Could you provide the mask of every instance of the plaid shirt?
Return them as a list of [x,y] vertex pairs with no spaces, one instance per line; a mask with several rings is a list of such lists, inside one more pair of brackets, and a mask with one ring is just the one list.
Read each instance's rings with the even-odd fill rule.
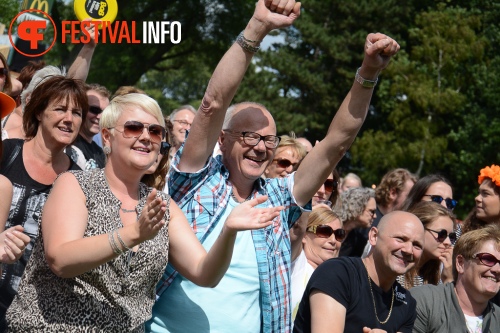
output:
[[[289,230],[304,210],[310,210],[310,203],[303,209],[296,204],[292,194],[294,175],[288,177],[264,180],[259,178],[256,182],[254,197],[258,194],[270,196],[267,201],[259,205],[259,207],[282,206],[286,207],[270,226],[262,229],[252,230],[252,237],[254,242],[257,259],[260,280],[262,319],[262,332],[291,332],[290,284],[291,268],[291,247],[289,235]],[[232,184],[228,181],[229,173],[222,163],[221,156],[211,157],[207,165],[197,173],[181,173],[177,168],[182,152],[182,147],[174,159],[173,166],[169,175],[169,193],[185,214],[198,239],[203,243],[214,227],[220,220],[228,206],[228,201],[232,192]],[[157,287],[157,297],[161,297],[178,274],[169,263]]]

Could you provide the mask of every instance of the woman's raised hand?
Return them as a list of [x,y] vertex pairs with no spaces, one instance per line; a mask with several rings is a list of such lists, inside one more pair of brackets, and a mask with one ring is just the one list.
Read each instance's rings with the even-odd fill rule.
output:
[[263,196],[259,196],[243,203],[234,208],[228,217],[225,223],[225,227],[230,231],[235,233],[238,231],[264,228],[272,224],[274,217],[275,219],[284,208],[283,206],[263,208],[255,207],[264,202],[269,198],[265,195]]
[[166,208],[167,202],[161,198],[157,197],[157,190],[153,189],[149,195],[148,195],[146,203],[139,217],[138,222],[136,227],[139,233],[139,238],[141,242],[154,238],[162,227],[166,224],[165,218]]

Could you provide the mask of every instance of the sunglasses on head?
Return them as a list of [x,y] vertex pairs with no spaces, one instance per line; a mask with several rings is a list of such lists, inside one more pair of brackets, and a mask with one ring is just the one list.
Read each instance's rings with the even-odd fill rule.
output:
[[9,72],[7,68],[0,68],[0,77],[4,77],[4,78],[8,75],[8,71]]
[[159,144],[165,139],[166,132],[165,128],[160,125],[156,124],[151,124],[147,125],[141,122],[137,121],[127,121],[123,126],[123,131],[118,130],[115,126],[114,129],[122,133],[125,138],[139,138],[143,133],[145,127],[147,127],[151,142]]
[[98,115],[102,113],[103,111],[100,107],[96,106],[89,106],[89,112],[93,113],[94,115]]
[[338,181],[331,179],[327,179],[324,183],[325,191],[328,192],[332,192],[336,189],[338,185]]
[[454,244],[456,242],[457,238],[457,236],[455,232],[451,232],[448,234],[447,230],[443,229],[439,231],[433,230],[428,228],[424,228],[428,231],[436,233],[437,237],[436,236],[437,241],[441,243],[443,242],[449,237],[451,242]]
[[453,210],[456,206],[458,203],[458,201],[454,199],[448,198],[446,198],[446,199],[439,195],[423,195],[430,197],[432,201],[437,203],[440,204],[441,204],[442,201],[445,200],[447,208],[450,210]]
[[472,256],[473,259],[478,259],[482,264],[486,266],[491,267],[495,266],[495,264],[499,263],[500,265],[500,260],[498,259],[493,255],[489,253],[477,253]]
[[287,159],[275,159],[272,161],[276,161],[277,165],[280,167],[285,169],[291,166],[293,167],[293,170],[297,170],[296,169],[299,163],[293,163]]
[[339,229],[333,230],[330,226],[326,225],[315,225],[307,228],[306,231],[311,232],[316,234],[316,236],[323,238],[328,238],[333,234],[335,235],[335,239],[340,242],[341,242],[345,239],[346,235],[346,231],[343,229]]

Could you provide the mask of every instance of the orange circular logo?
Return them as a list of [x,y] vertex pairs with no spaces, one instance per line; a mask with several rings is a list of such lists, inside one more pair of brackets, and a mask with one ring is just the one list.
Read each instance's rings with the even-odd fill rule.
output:
[[[54,22],[48,13],[38,9],[29,9],[18,13],[11,22],[8,33],[10,42],[16,51],[25,56],[30,57],[38,57],[43,55],[49,51],[55,44],[57,35],[57,30]],[[33,12],[40,14],[48,18],[48,19],[52,24],[54,31],[53,41],[49,47],[43,52],[34,54],[26,53],[20,50],[15,44],[12,37],[12,31],[14,24],[19,17],[24,14],[30,15]],[[47,31],[48,21],[42,18],[35,20],[31,19],[26,19],[19,23],[17,27],[17,34],[18,38],[29,42],[29,49],[37,51],[39,42],[43,41],[44,37],[44,33],[40,30]]]

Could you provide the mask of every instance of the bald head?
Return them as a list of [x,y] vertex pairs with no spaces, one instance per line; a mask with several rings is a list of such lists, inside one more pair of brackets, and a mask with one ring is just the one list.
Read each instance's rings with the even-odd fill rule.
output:
[[423,235],[424,231],[423,224],[414,214],[403,211],[393,211],[383,216],[380,221],[378,227],[379,233],[383,233],[386,230],[396,229],[403,224],[414,225],[416,229],[421,231]]
[[304,137],[300,137],[300,138],[295,139],[305,147],[307,152],[309,152],[311,151],[313,147],[310,141]]
[[261,128],[270,127],[274,129],[276,135],[276,126],[273,118],[269,111],[261,104],[252,102],[242,102],[231,106],[227,111],[224,120],[223,129],[227,129],[247,131],[256,131]]

